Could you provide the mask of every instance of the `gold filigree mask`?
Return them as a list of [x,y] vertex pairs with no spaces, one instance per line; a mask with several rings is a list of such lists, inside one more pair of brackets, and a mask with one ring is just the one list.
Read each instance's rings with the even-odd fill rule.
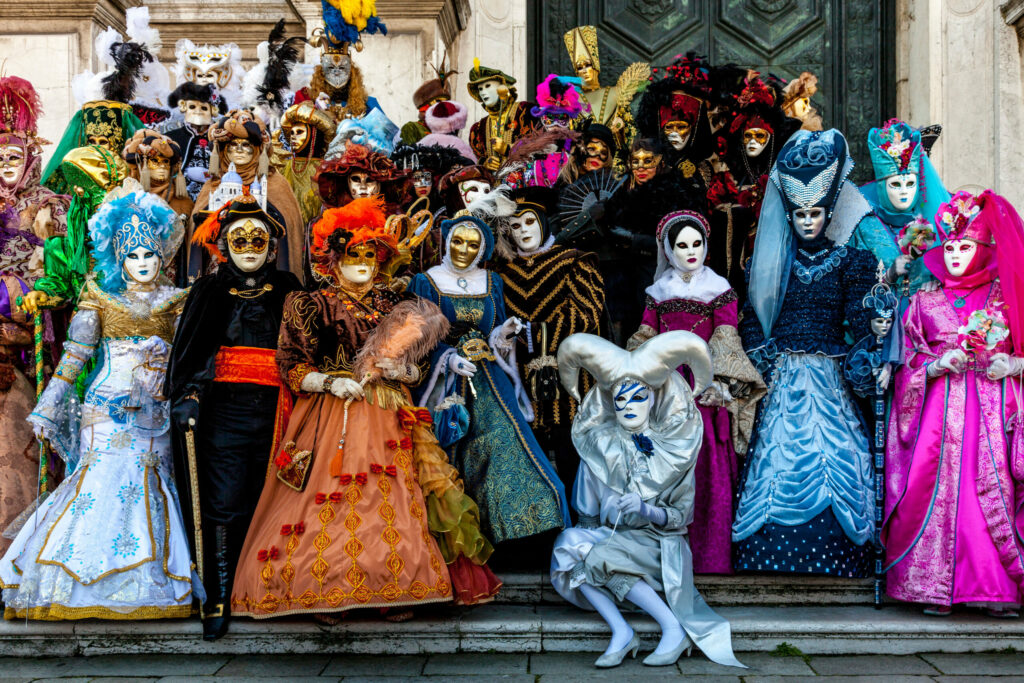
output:
[[585,148],[586,159],[585,164],[586,170],[591,171],[597,170],[611,166],[611,155],[609,147],[600,139],[591,139],[586,143]]
[[243,139],[232,139],[224,146],[224,156],[230,163],[234,163],[236,168],[243,167],[252,162],[256,155],[255,147],[248,141]]
[[270,241],[270,233],[264,226],[252,220],[246,220],[245,222],[230,229],[228,233],[228,246],[232,253],[241,254],[249,253],[254,254],[261,254],[267,251]]

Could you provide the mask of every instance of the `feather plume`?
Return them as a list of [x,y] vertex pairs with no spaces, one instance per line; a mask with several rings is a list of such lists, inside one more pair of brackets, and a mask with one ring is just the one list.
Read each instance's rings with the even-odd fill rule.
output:
[[268,107],[278,116],[284,112],[285,97],[292,88],[292,79],[299,57],[299,48],[305,42],[304,38],[297,36],[285,38],[285,19],[281,18],[271,31],[267,40],[259,44],[257,51],[259,62],[246,76],[244,86],[244,103],[248,106],[262,105]]
[[136,83],[145,65],[154,61],[153,55],[142,44],[131,42],[119,42],[111,46],[110,52],[114,60],[115,70],[103,77],[102,82],[104,99],[126,103],[130,103],[134,97]]
[[368,338],[357,354],[354,363],[354,376],[360,378],[370,376],[373,380],[381,375],[381,370],[375,364],[385,359],[393,360],[399,363],[416,363],[434,349],[448,335],[450,323],[438,307],[428,300],[418,298],[399,302]]
[[131,41],[142,45],[152,53],[158,52],[162,45],[159,30],[150,25],[150,12],[148,7],[144,6],[131,7],[126,10],[126,32]]
[[94,50],[100,64],[107,68],[113,68],[115,65],[114,58],[111,49],[115,43],[122,42],[122,37],[118,31],[108,26],[108,28],[101,32],[96,38],[94,42]]
[[16,76],[0,77],[0,131],[18,132],[32,134],[37,133],[37,121],[42,112],[42,103],[38,94],[29,81]]

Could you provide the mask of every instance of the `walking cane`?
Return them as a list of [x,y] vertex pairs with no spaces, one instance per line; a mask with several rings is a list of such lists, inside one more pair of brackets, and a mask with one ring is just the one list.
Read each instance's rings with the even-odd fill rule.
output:
[[[44,323],[42,310],[38,310],[34,317],[34,346],[36,389],[36,397],[37,405],[44,388],[44,362],[43,355],[44,351],[43,338]],[[38,497],[44,497],[48,494],[49,482],[49,446],[45,438],[39,438]]]
[[199,504],[199,489],[194,427],[196,423],[194,418],[190,418],[188,428],[185,433],[187,457],[187,463],[189,474],[190,493],[195,542],[196,558],[196,567],[201,583],[204,578],[204,559],[201,520],[201,514]]

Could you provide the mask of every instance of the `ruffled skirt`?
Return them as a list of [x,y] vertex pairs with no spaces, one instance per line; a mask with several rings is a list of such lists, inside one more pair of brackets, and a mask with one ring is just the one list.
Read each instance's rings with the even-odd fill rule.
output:
[[105,421],[81,430],[83,454],[77,470],[58,487],[29,518],[0,563],[0,574],[7,617],[54,620],[96,617],[110,619],[145,619],[190,616],[194,587],[200,599],[203,591],[193,573],[188,545],[174,487],[168,436],[142,437],[125,425]]

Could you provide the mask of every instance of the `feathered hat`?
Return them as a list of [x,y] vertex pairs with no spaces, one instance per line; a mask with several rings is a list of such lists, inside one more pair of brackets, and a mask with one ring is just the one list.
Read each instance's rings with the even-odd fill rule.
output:
[[369,175],[371,180],[375,180],[381,183],[381,192],[387,204],[393,208],[399,206],[404,198],[406,177],[388,157],[358,144],[352,143],[345,148],[344,154],[340,157],[323,161],[313,178],[325,206],[330,207],[339,207],[349,203],[352,199],[349,193],[348,178],[353,172],[360,171]]
[[982,244],[988,245],[993,243],[991,230],[987,222],[975,220],[981,211],[981,203],[978,197],[966,191],[961,191],[953,195],[949,202],[941,204],[934,218],[937,227],[942,241],[955,240],[969,240]]
[[442,59],[440,66],[431,66],[437,76],[425,82],[413,92],[413,102],[417,109],[421,111],[440,101],[446,101],[451,99],[451,93],[449,77],[459,72],[447,69],[447,54]]
[[299,49],[306,41],[302,36],[285,37],[285,21],[282,17],[271,31],[267,40],[260,43],[257,47],[258,63],[245,76],[243,83],[242,105],[248,107],[265,107],[275,116],[280,116],[284,109],[285,100],[289,93],[296,91],[307,85],[311,74],[311,69],[305,69],[299,62]]
[[662,139],[662,127],[670,121],[686,121],[692,127],[686,150],[687,155],[696,158],[705,158],[712,153],[711,127],[707,115],[707,103],[713,94],[710,65],[706,58],[689,51],[685,56],[680,54],[668,67],[652,68],[651,82],[641,96],[636,119],[637,127],[643,137]]
[[385,229],[386,220],[383,201],[379,198],[359,198],[351,201],[343,207],[327,209],[312,227],[312,238],[311,253],[314,263],[313,269],[320,278],[329,277],[332,265],[343,256],[348,248],[363,243],[374,243],[377,248],[377,260],[381,265],[397,253],[398,245],[395,236]]
[[37,135],[38,129],[38,119],[42,112],[42,105],[40,97],[30,82],[17,76],[2,76],[0,80],[0,134],[7,140],[15,139],[27,144],[37,146],[48,143]]
[[136,184],[137,189],[116,190],[108,194],[107,199],[89,220],[88,227],[95,262],[94,271],[101,288],[109,292],[123,291],[125,284],[121,269],[129,252],[139,247],[145,247],[159,254],[163,263],[167,264],[177,251],[184,233],[182,219],[168,204],[155,195],[144,191]]
[[516,100],[517,96],[517,92],[515,87],[516,79],[510,75],[498,69],[481,65],[479,58],[474,58],[473,67],[469,73],[469,80],[467,84],[467,88],[470,95],[474,100],[481,101],[479,94],[479,86],[483,83],[490,80],[499,80],[508,91],[511,98]]
[[557,74],[550,74],[537,86],[536,95],[537,105],[530,110],[533,116],[539,118],[545,116],[560,115],[575,119],[582,111],[583,107],[577,90],[568,81],[562,80]]

